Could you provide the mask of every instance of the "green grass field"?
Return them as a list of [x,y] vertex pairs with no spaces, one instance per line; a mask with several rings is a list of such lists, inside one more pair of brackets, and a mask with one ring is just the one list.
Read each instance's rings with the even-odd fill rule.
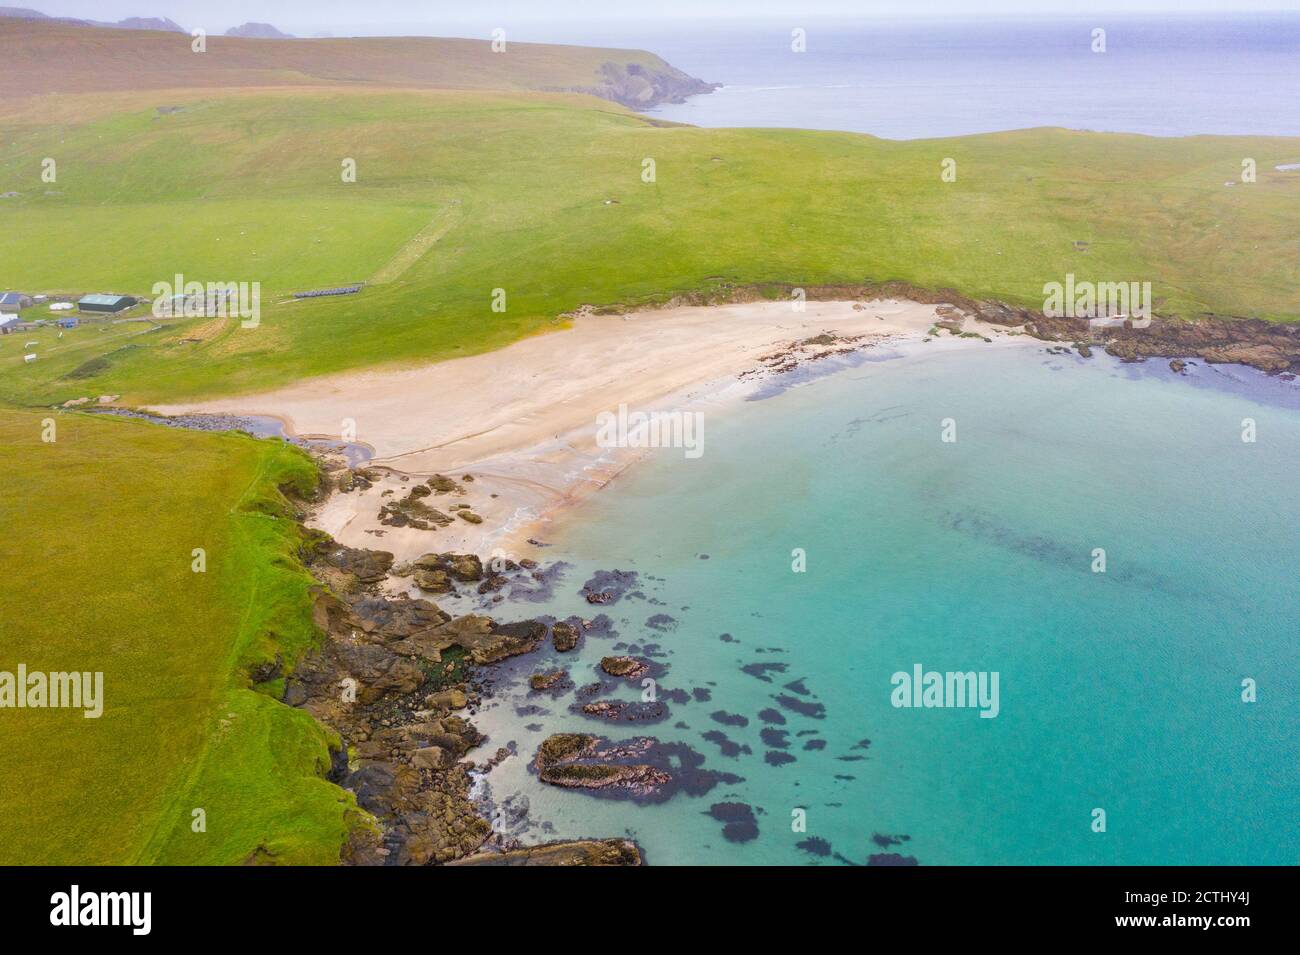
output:
[[[1045,129],[943,140],[892,142],[854,134],[663,127],[616,106],[586,97],[452,91],[349,91],[188,92],[168,97],[182,111],[160,115],[157,94],[58,98],[57,123],[35,105],[15,108],[4,121],[0,189],[23,193],[0,206],[0,252],[8,284],[26,291],[111,290],[144,295],[179,271],[191,280],[261,282],[263,296],[260,328],[194,322],[150,332],[80,328],[24,366],[16,344],[0,340],[0,397],[25,405],[111,392],[131,401],[189,398],[267,388],[296,378],[384,363],[427,361],[488,349],[551,327],[559,314],[584,304],[653,302],[726,283],[831,283],[898,280],[1041,307],[1043,284],[1074,272],[1079,279],[1152,282],[1159,312],[1194,317],[1208,313],[1300,321],[1295,235],[1300,234],[1300,174],[1272,171],[1297,153],[1294,139],[1162,139]],[[357,297],[287,302],[287,292],[369,279],[376,281]],[[1229,188],[1245,155],[1258,161],[1259,182]],[[45,155],[58,160],[57,186],[35,183]],[[958,162],[957,182],[942,183],[939,164],[949,156]],[[507,312],[489,308],[495,288],[507,290]],[[356,159],[357,182],[342,182],[341,163]],[[641,181],[645,158],[655,160],[656,182]]]
[[[0,554],[0,618],[5,621],[0,670],[99,671],[104,675],[104,712],[97,720],[70,709],[9,709],[2,711],[5,770],[0,776],[0,864],[238,863],[255,854],[287,862],[334,863],[355,806],[350,796],[321,778],[329,760],[327,734],[309,716],[249,687],[248,665],[282,654],[289,661],[312,640],[307,576],[293,559],[299,535],[276,486],[312,487],[314,466],[295,449],[239,436],[202,434],[89,415],[0,411],[0,480],[13,492],[0,495],[0,520],[11,536]],[[192,571],[193,548],[206,550],[206,572]],[[194,809],[206,812],[206,832],[192,831]],[[55,420],[55,441],[42,441],[46,417]]]

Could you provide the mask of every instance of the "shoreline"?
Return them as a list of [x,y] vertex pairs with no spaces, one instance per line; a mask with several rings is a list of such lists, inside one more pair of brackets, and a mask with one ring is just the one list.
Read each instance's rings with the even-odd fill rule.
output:
[[[383,548],[405,563],[431,551],[502,555],[514,560],[539,553],[530,540],[552,529],[584,499],[625,474],[649,449],[598,446],[596,416],[626,406],[635,411],[719,414],[755,385],[809,363],[897,341],[921,341],[936,325],[953,335],[1004,338],[1009,332],[939,305],[894,298],[870,300],[810,301],[797,313],[787,301],[681,306],[612,315],[578,314],[572,328],[520,341],[497,351],[398,371],[349,373],[305,382],[255,396],[149,408],[162,415],[215,414],[276,418],[290,437],[338,440],[350,422],[356,429],[348,441],[374,448],[374,457],[351,478],[345,465],[329,471],[337,489],[312,514],[307,522],[350,547]],[[443,518],[465,509],[482,521],[454,520],[435,529],[383,520],[385,506],[407,503],[412,486],[440,474],[459,486],[427,500]]]
[[[376,403],[400,398],[416,412],[386,433],[388,455],[366,466],[348,466],[338,450],[316,449],[328,480],[304,524],[330,535],[310,569],[342,602],[322,596],[318,614],[327,633],[325,649],[294,671],[283,702],[304,708],[346,742],[331,780],[349,789],[382,824],[382,836],[351,836],[343,860],[355,864],[409,863],[512,864],[555,859],[572,864],[647,864],[641,844],[589,831],[539,843],[496,822],[519,809],[492,791],[493,769],[510,758],[534,766],[552,737],[533,755],[531,742],[518,748],[498,724],[518,717],[491,705],[500,672],[519,674],[538,668],[536,654],[549,644],[562,653],[560,624],[545,615],[503,624],[514,617],[503,596],[530,578],[546,585],[545,550],[521,552],[529,535],[552,534],[582,516],[581,501],[627,472],[648,450],[597,447],[592,412],[630,388],[640,395],[667,386],[645,355],[631,362],[643,379],[629,382],[617,374],[590,376],[562,403],[565,416],[586,422],[547,437],[533,420],[511,420],[483,431],[469,431],[480,419],[453,422],[468,435],[433,447],[423,445],[427,392],[412,391],[404,374],[367,376]],[[637,407],[662,408],[723,413],[740,401],[787,390],[872,361],[864,352],[885,345],[889,358],[969,347],[1043,348],[1037,336],[984,324],[952,307],[895,301],[830,303],[849,320],[837,335],[808,332],[828,325],[825,314],[810,315],[775,342],[749,342],[718,361],[691,366],[727,371],[684,383]],[[395,462],[448,453],[447,461],[493,432],[541,437],[460,467],[422,474],[396,469]],[[482,523],[452,519],[436,528],[390,525],[378,513],[400,497],[453,517],[468,505]],[[417,799],[430,802],[456,821],[430,830],[404,804],[403,786],[417,786]],[[364,713],[337,707],[332,688],[349,674],[358,674],[367,697]],[[539,339],[571,362],[591,346],[560,333]],[[534,385],[531,401],[544,403],[575,383],[572,375]],[[423,658],[442,664],[428,683],[400,659]],[[670,782],[628,780],[640,799],[649,799]],[[335,413],[357,394],[344,388],[324,409]],[[600,760],[619,754],[598,749],[614,737],[591,731]],[[500,571],[489,566],[489,550],[517,563]],[[570,634],[586,631],[586,616],[567,618]],[[715,320],[723,310],[695,307],[687,314]],[[613,329],[627,329],[633,321],[588,318]],[[903,309],[887,321],[872,307]],[[656,750],[637,756],[658,768]],[[1049,354],[1075,353],[1074,347],[1056,345]],[[760,303],[759,309],[788,308],[788,303]],[[868,321],[875,321],[874,335],[858,331]],[[556,763],[555,774],[582,769]],[[513,409],[527,419],[529,405]]]

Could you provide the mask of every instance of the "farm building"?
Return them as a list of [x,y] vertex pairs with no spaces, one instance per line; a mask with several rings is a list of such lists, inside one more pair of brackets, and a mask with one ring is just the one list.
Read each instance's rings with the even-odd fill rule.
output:
[[127,309],[137,304],[137,299],[129,296],[106,294],[90,294],[82,297],[77,303],[79,310],[84,311],[108,313],[116,313]]
[[19,326],[23,324],[21,320],[17,316],[9,315],[0,315],[0,334],[7,334],[19,330]]
[[34,303],[31,297],[18,292],[5,292],[0,294],[0,313],[14,314],[22,309],[31,307]]

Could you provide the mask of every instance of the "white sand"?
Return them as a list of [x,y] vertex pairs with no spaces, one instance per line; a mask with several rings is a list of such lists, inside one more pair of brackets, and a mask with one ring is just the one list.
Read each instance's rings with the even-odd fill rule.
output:
[[[934,306],[895,300],[868,302],[808,302],[800,313],[787,302],[651,310],[620,316],[580,316],[569,329],[529,338],[497,351],[411,369],[356,372],[303,381],[275,391],[236,398],[153,408],[162,414],[223,413],[276,416],[296,435],[338,437],[348,421],[355,422],[356,440],[375,448],[374,466],[392,469],[393,476],[368,491],[334,495],[313,521],[345,544],[390,550],[403,560],[431,551],[503,552],[516,556],[531,549],[522,543],[555,508],[607,483],[634,459],[631,454],[596,447],[596,416],[625,404],[632,410],[685,409],[716,397],[780,347],[821,333],[870,336],[871,341],[920,336],[938,319]],[[381,527],[376,516],[381,504],[404,494],[410,482],[438,473],[475,476],[464,497],[429,497],[427,502],[444,510],[449,503],[467,503],[486,520],[479,526],[460,521],[437,531]]]

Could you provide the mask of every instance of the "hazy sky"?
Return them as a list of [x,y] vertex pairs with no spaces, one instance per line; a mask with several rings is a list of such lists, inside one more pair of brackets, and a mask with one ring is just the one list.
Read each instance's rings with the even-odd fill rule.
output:
[[869,16],[1090,15],[1111,12],[1173,12],[1300,11],[1300,0],[1021,0],[652,0],[477,0],[471,4],[462,0],[3,0],[7,5],[32,7],[50,15],[109,20],[130,16],[167,16],[188,28],[222,29],[249,20],[270,22],[290,32],[354,28],[370,32],[438,32],[439,25],[498,23],[507,27],[511,22],[574,19],[585,21],[619,19],[645,20],[689,16],[730,17],[784,16],[807,20],[819,16]]

